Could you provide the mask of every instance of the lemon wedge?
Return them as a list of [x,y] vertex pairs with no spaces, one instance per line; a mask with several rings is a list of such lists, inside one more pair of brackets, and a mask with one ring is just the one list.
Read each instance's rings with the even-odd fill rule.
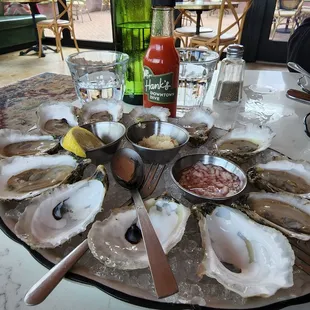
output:
[[62,143],[63,148],[71,152],[80,157],[86,157],[86,151],[102,147],[104,144],[101,140],[92,133],[89,131],[83,128],[77,126],[72,128],[71,128],[64,137]]

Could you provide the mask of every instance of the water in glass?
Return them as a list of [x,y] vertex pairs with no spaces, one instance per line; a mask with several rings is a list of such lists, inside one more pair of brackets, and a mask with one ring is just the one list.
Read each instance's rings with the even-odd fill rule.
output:
[[178,50],[180,57],[179,83],[177,107],[177,117],[181,117],[194,106],[203,106],[205,98],[211,82],[218,58],[218,53],[204,49],[188,48],[180,48]]

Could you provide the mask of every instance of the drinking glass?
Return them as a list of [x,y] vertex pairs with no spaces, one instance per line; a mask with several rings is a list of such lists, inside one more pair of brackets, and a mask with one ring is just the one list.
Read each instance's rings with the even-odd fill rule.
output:
[[83,104],[101,98],[108,99],[113,98],[119,100],[123,99],[125,88],[125,77],[129,56],[124,53],[113,51],[91,51],[87,52],[76,53],[68,56],[66,60],[72,77],[77,95]]
[[202,106],[203,104],[212,79],[213,74],[219,57],[218,53],[207,49],[191,48],[177,48],[180,58],[179,83],[177,105],[177,117],[182,117],[187,111],[196,106]]

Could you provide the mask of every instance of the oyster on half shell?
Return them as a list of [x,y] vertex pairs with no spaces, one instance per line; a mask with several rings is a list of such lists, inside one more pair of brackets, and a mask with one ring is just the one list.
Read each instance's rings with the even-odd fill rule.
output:
[[41,104],[38,109],[36,113],[37,113],[37,126],[43,134],[50,134],[54,136],[62,136],[66,134],[71,127],[78,126],[77,118],[74,113],[75,111],[75,107],[69,103],[61,102],[57,103],[49,103]]
[[230,290],[235,292],[244,298],[256,296],[268,297],[273,295],[281,288],[287,288],[293,286],[293,267],[295,259],[294,253],[286,237],[280,232],[270,227],[261,225],[253,221],[246,215],[240,211],[223,205],[207,204],[196,206],[196,209],[201,210],[199,224],[202,240],[202,244],[205,251],[204,259],[199,267],[199,274],[208,276],[215,279],[225,287]]
[[[89,232],[88,237],[89,248],[94,256],[96,258],[108,267],[114,267],[120,269],[140,269],[148,267],[148,260],[137,218],[135,207],[133,205],[122,208],[113,209],[110,216],[102,222],[96,221]],[[188,218],[190,214],[190,210],[179,203],[169,196],[162,196],[156,199],[150,199],[145,202],[145,206],[148,211],[150,219],[163,248],[164,252],[167,253],[182,239]]]
[[33,248],[54,248],[62,244],[81,232],[85,231],[87,226],[94,221],[95,216],[102,210],[102,205],[108,186],[108,181],[106,172],[104,166],[98,166],[94,175],[90,178],[68,185],[63,185],[30,200],[25,210],[19,219],[14,229],[17,236],[22,240]]
[[7,129],[0,129],[0,157],[6,158],[7,157],[17,156],[36,155],[45,153],[49,153],[55,150],[59,146],[59,141],[55,139],[49,135],[38,135],[23,133],[19,130]]
[[255,184],[258,188],[263,189],[269,192],[285,192],[305,198],[310,198],[310,164],[304,161],[282,160],[274,160],[276,161],[271,161],[265,164],[258,164],[250,168],[247,172],[248,178],[250,182]]
[[210,130],[214,127],[214,119],[211,114],[211,112],[205,109],[198,107],[200,108],[194,108],[188,112],[181,118],[179,120],[179,125],[183,126],[190,134],[189,144],[195,147],[198,147],[203,144],[207,141]]
[[51,155],[49,156],[39,155],[37,156],[16,156],[4,159],[0,161],[0,199],[10,200],[12,199],[19,200],[35,196],[50,188],[55,187],[65,182],[75,174],[84,163],[79,164],[77,160],[71,156],[67,155]]
[[133,119],[135,123],[137,123],[145,121],[162,121],[167,122],[170,115],[170,113],[169,109],[161,107],[154,106],[150,108],[140,107],[138,107],[134,108],[129,114],[129,116]]
[[81,124],[97,122],[108,121],[113,121],[118,122],[122,118],[123,114],[123,101],[114,99],[98,99],[85,104],[84,104],[81,110],[80,115],[79,123]]
[[284,193],[276,193],[252,192],[240,198],[240,200],[234,203],[232,206],[246,213],[249,217],[262,224],[270,226],[279,230],[287,236],[307,241],[310,240],[310,200]]
[[216,152],[217,155],[227,158],[237,163],[242,163],[246,161],[253,156],[267,149],[271,144],[272,140],[275,136],[275,134],[269,127],[252,124],[249,124],[244,127],[236,128],[231,130],[226,134],[217,140],[215,144]]

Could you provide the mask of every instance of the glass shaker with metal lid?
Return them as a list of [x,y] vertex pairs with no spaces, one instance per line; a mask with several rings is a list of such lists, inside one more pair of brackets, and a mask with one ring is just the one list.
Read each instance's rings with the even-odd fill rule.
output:
[[227,57],[222,60],[217,82],[215,94],[215,100],[220,103],[237,104],[241,102],[242,96],[243,85],[245,68],[245,61],[242,59],[244,50],[243,46],[238,44],[230,44],[227,49]]

